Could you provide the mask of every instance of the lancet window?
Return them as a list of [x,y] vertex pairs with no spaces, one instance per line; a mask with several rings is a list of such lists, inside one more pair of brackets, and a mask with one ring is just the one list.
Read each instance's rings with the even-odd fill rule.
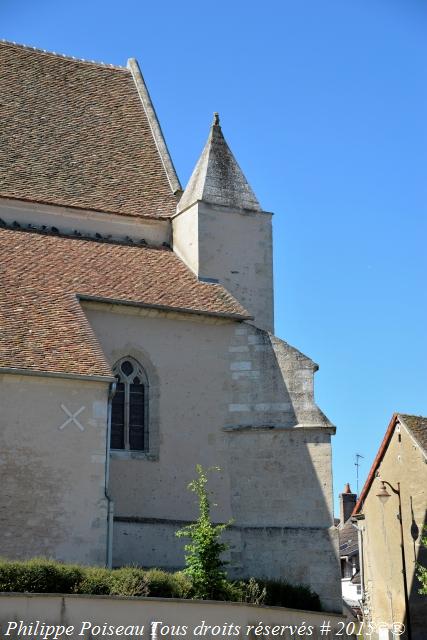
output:
[[143,451],[148,451],[148,382],[146,374],[143,368],[134,358],[127,356],[118,361],[113,369],[117,382],[116,392],[112,401],[111,424],[111,449]]

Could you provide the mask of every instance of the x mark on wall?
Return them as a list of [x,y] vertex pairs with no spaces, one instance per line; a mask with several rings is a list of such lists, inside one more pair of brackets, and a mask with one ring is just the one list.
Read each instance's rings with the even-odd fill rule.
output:
[[60,426],[59,425],[59,430],[63,430],[68,424],[75,424],[80,431],[84,431],[83,425],[77,420],[77,416],[81,414],[85,410],[85,406],[80,407],[75,413],[72,413],[64,404],[60,404],[62,410],[68,415],[68,419]]

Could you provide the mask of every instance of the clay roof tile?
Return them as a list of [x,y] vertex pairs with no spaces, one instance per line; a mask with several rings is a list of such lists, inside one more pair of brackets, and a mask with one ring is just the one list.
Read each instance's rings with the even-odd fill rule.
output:
[[80,300],[95,300],[230,318],[241,320],[249,317],[247,312],[221,285],[203,283],[183,264],[171,250],[117,244],[0,228],[0,261],[1,267],[0,298],[0,367],[93,376],[111,376],[111,370],[81,306]]
[[0,135],[0,196],[5,197],[127,215],[159,218],[172,216],[176,212],[177,196],[180,187],[147,91],[135,61],[129,61],[129,68],[109,66],[65,57],[5,42],[0,42],[0,113],[2,124]]

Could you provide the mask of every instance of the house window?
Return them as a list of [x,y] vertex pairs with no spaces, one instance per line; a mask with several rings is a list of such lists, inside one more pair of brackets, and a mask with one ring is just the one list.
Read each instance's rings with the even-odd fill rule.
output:
[[118,361],[112,369],[117,381],[116,392],[112,401],[111,424],[111,449],[141,451],[148,451],[148,381],[144,369],[136,360],[130,357],[125,357]]
[[349,563],[347,559],[341,559],[341,575],[342,579],[347,579],[352,577],[353,573],[351,564]]

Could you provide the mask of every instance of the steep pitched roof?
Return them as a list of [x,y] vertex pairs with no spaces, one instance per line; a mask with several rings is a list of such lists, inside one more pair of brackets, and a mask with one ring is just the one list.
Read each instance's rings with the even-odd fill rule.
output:
[[243,320],[249,316],[242,306],[220,285],[202,283],[170,250],[139,247],[4,229],[0,229],[0,311],[0,368],[10,368],[41,372],[62,373],[90,376],[111,376],[111,370],[81,307],[79,299],[91,299],[194,313],[221,316]]
[[223,135],[219,120],[218,114],[216,114],[205,146],[179,203],[179,211],[183,210],[198,200],[237,209],[247,209],[257,211],[261,211],[260,205],[255,195],[233,155]]
[[412,436],[419,446],[427,459],[427,418],[422,416],[417,416],[395,413],[392,417],[371,468],[358,500],[353,511],[353,515],[357,515],[361,510],[365,499],[375,478],[377,471],[386,452],[396,426],[398,422],[403,425]]
[[409,432],[415,440],[423,450],[426,457],[427,457],[427,417],[410,415],[406,414],[399,414],[399,416],[402,420]]
[[147,91],[135,61],[130,61],[129,68],[109,66],[65,57],[0,41],[0,114],[2,125],[0,131],[0,196],[134,216],[167,217],[175,213],[177,200],[174,194],[180,186],[167,150]]

